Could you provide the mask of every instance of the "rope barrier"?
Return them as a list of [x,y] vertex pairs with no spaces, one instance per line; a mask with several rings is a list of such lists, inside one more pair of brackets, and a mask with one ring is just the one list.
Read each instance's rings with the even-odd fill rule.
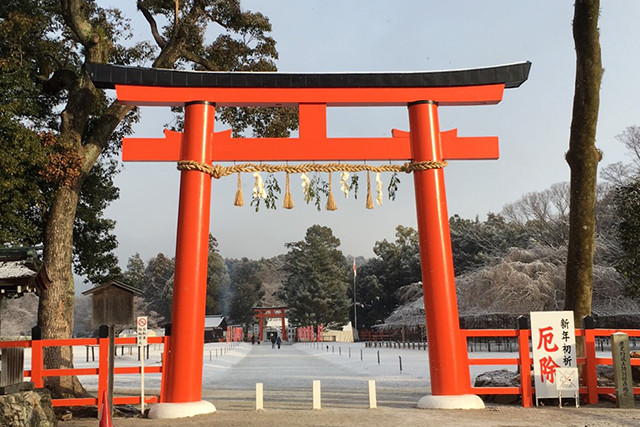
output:
[[[320,172],[329,174],[327,201],[326,210],[337,210],[332,191],[332,172],[341,172],[341,189],[346,198],[351,187],[344,182],[348,173],[367,172],[367,186],[366,209],[373,209],[373,200],[371,192],[371,183],[370,172],[376,172],[377,194],[377,203],[382,206],[382,183],[379,177],[379,172],[408,173],[433,169],[440,169],[447,166],[447,162],[424,161],[420,162],[408,162],[401,165],[392,164],[377,166],[362,164],[329,163],[325,164],[308,163],[296,165],[279,165],[247,163],[243,164],[235,164],[231,166],[211,165],[200,162],[187,160],[178,162],[177,169],[183,171],[199,171],[208,174],[217,179],[236,173],[238,176],[237,189],[234,202],[234,206],[244,206],[241,179],[241,173],[253,173],[256,180],[252,192],[252,206],[256,202],[256,211],[261,200],[269,198],[271,204],[274,209],[273,200],[274,196],[270,189],[269,196],[265,190],[265,185],[258,173],[262,172],[271,173],[286,172],[285,194],[283,207],[287,209],[293,208],[293,202],[290,191],[289,174],[301,174],[305,199],[309,203],[314,197],[319,210],[319,197],[311,195],[310,181],[306,174],[308,172]],[[389,192],[395,192],[394,178],[392,178]],[[271,207],[267,204],[267,208]]]
[[195,161],[186,160],[179,161],[177,166],[178,170],[192,171],[196,170],[211,175],[214,179],[219,179],[225,176],[240,172],[248,173],[261,172],[273,173],[284,172],[296,174],[310,172],[322,172],[326,173],[343,171],[355,173],[364,171],[377,172],[401,172],[410,173],[414,171],[421,171],[435,169],[440,169],[446,167],[448,163],[446,161],[442,162],[427,161],[419,162],[407,162],[401,165],[395,165],[391,164],[378,166],[363,164],[330,163],[324,164],[308,163],[296,165],[287,165],[255,164],[251,163],[239,164],[229,166],[215,165],[211,165]]

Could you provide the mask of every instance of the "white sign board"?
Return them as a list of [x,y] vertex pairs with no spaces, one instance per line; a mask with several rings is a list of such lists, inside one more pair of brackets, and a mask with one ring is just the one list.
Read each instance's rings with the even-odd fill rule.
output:
[[[531,312],[531,335],[532,341],[536,399],[543,398],[558,398],[558,383],[561,379],[558,374],[558,368],[573,368],[577,367],[575,347],[575,331],[572,311],[559,311],[555,312]],[[562,389],[566,390],[572,382],[562,378]]]
[[137,318],[136,324],[137,326],[137,346],[147,346],[147,316],[141,316]]

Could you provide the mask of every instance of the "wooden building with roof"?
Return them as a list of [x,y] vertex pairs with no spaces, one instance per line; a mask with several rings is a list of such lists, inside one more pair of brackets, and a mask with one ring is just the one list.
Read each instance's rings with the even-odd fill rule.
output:
[[51,285],[51,280],[47,274],[46,267],[39,257],[38,252],[43,247],[9,247],[5,248],[0,248],[0,297],[19,297],[29,292],[34,292],[39,296],[43,290],[47,289]]

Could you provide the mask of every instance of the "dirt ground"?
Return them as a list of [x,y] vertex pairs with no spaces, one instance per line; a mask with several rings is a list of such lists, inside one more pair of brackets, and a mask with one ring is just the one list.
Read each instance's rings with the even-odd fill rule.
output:
[[[299,410],[277,409],[258,411],[246,409],[240,410],[219,410],[213,414],[177,419],[156,420],[137,418],[113,418],[114,427],[170,427],[179,426],[200,427],[217,425],[226,427],[241,426],[245,427],[286,426],[366,426],[370,427],[383,426],[462,426],[570,426],[583,427],[640,426],[640,409],[618,409],[610,405],[602,404],[597,406],[581,407],[550,407],[524,408],[516,406],[489,406],[482,410],[428,410],[412,408],[402,408],[380,407],[375,409],[355,408],[332,408],[316,410]],[[76,419],[59,423],[59,427],[97,426],[98,420],[94,419]]]

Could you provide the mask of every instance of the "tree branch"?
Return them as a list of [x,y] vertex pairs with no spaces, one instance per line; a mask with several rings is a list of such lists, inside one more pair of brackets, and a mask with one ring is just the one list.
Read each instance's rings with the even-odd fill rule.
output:
[[206,69],[210,71],[220,71],[220,69],[215,63],[204,58],[190,51],[183,49],[180,53],[183,58],[190,61],[198,64],[202,66]]
[[101,116],[95,122],[97,126],[93,128],[87,138],[87,143],[82,147],[83,167],[83,172],[87,174],[101,153],[108,144],[112,133],[117,128],[124,118],[134,107],[120,104],[117,102],[113,102]]
[[154,39],[159,47],[163,49],[167,46],[167,42],[160,34],[158,30],[157,24],[154,18],[146,7],[143,6],[142,1],[137,1],[137,7],[142,13],[149,24]]
[[51,78],[47,78],[46,76],[39,76],[38,79],[43,88],[43,91],[48,94],[54,94],[59,92],[65,89],[69,90],[73,88],[77,78],[76,74],[72,71],[67,69],[56,70]]
[[94,31],[93,27],[86,17],[86,16],[83,10],[86,6],[84,2],[79,0],[61,0],[62,13],[67,23],[80,42],[86,47],[90,47],[98,42],[94,36]]

